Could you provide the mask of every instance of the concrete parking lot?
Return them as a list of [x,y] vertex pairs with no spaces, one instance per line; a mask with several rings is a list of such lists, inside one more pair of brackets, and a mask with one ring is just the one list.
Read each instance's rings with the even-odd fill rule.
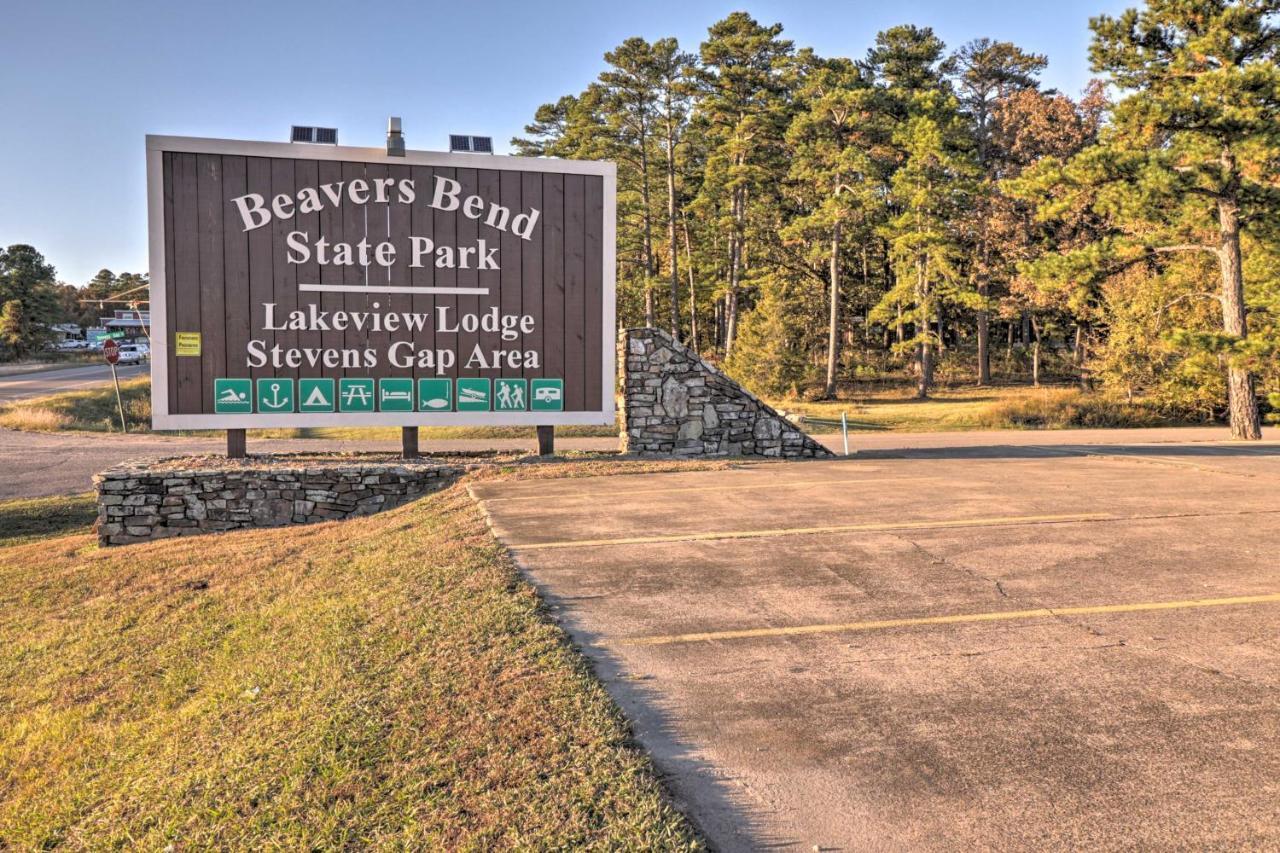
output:
[[746,465],[730,470],[475,485],[494,528],[596,666],[688,813],[721,849],[1190,848],[1275,848],[1280,838],[1280,445],[1221,444],[998,446],[893,451],[840,461]]

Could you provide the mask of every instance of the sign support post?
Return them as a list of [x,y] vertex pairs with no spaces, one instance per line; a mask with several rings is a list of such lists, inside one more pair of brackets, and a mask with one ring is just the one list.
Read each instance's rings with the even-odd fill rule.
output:
[[551,456],[555,454],[554,445],[554,425],[549,426],[537,426],[538,452],[540,456]]
[[119,347],[114,339],[107,339],[103,344],[103,354],[111,370],[119,414],[123,433],[128,434],[127,426],[118,379],[116,364],[119,359]]
[[[386,151],[388,156],[404,157],[406,152],[401,119],[396,116],[390,116],[388,120],[386,144]],[[402,426],[402,458],[410,459],[419,458],[419,429],[415,426]]]
[[247,448],[246,429],[226,429],[226,436],[227,446],[226,457],[232,459],[242,459],[246,457]]
[[121,393],[115,363],[114,361],[110,363],[114,386],[117,399],[118,409],[121,421],[123,433],[127,434],[128,430],[122,403]]

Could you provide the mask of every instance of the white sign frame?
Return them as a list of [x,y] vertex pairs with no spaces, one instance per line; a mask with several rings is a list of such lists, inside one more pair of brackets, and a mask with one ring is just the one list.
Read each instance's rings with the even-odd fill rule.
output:
[[[403,156],[389,156],[383,148],[299,144],[158,135],[146,135],[146,156],[150,265],[152,424],[156,430],[239,429],[321,426],[486,426],[614,425],[616,421],[616,164],[606,161],[585,161],[407,150]],[[358,412],[263,414],[179,414],[170,412],[168,358],[170,333],[166,289],[163,177],[163,152],[374,163],[382,165],[409,165],[599,176],[603,179],[601,410],[595,411],[555,412]]]

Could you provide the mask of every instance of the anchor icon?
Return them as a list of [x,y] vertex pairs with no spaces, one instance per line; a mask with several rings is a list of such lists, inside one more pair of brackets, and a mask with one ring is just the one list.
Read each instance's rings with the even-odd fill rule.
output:
[[268,409],[282,409],[291,405],[291,398],[287,394],[282,401],[280,394],[283,384],[279,382],[269,383],[271,395],[269,399],[264,397],[259,404]]

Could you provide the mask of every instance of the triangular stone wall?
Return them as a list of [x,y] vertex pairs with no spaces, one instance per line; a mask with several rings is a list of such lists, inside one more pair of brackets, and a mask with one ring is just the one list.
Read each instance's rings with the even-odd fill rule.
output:
[[726,375],[661,330],[644,328],[623,330],[620,343],[620,361],[624,366],[624,450],[640,454],[704,456],[828,457],[832,453]]

